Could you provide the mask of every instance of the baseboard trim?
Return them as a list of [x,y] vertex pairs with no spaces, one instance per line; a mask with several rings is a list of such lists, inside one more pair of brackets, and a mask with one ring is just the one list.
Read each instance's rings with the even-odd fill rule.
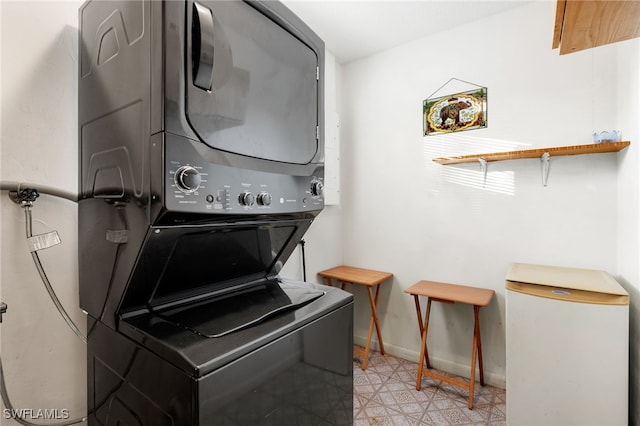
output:
[[[463,377],[468,377],[470,370],[470,364],[463,364],[440,358],[430,356],[430,360],[433,367],[440,370]],[[385,342],[385,352],[391,355],[410,361],[418,363],[420,353],[403,347],[390,344]],[[489,372],[485,370],[484,373],[485,383],[502,389],[506,389],[506,376]],[[364,347],[366,343],[366,337],[354,336],[354,343]],[[372,339],[371,348],[373,350],[379,351],[379,346],[377,341]],[[478,374],[476,371],[476,380],[479,380]]]

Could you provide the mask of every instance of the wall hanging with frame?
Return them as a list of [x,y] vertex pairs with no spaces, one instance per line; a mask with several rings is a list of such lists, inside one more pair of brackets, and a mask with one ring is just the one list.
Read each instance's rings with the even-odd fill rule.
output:
[[[452,78],[426,99],[423,103],[423,134],[426,136],[482,128],[487,128],[487,88],[457,79]],[[462,91],[447,95],[433,97],[454,80],[474,86],[473,90]]]

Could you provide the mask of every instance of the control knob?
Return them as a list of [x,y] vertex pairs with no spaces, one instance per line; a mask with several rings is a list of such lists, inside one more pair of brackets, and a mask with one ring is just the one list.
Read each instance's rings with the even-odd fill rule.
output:
[[266,192],[262,192],[257,195],[257,203],[262,206],[268,206],[270,205],[272,200],[272,196],[268,193]]
[[249,207],[253,205],[255,201],[255,198],[253,194],[249,192],[244,192],[239,195],[238,200],[241,205]]
[[190,166],[181,166],[176,172],[174,178],[176,186],[179,190],[187,194],[195,192],[200,186],[202,181],[202,178],[199,172],[194,167]]
[[319,181],[313,181],[311,184],[311,192],[312,196],[317,197],[322,196],[324,192],[323,182]]

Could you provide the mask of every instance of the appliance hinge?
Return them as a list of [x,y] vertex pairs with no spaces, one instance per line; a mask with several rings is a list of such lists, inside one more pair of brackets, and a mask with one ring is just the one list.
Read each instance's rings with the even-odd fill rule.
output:
[[316,80],[320,81],[319,80],[320,72],[319,67],[316,67]]

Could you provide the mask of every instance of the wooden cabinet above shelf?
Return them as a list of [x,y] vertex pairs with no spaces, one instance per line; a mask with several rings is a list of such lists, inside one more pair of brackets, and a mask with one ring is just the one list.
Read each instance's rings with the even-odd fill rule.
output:
[[551,156],[560,156],[584,154],[593,154],[600,153],[617,152],[625,148],[631,144],[628,140],[621,142],[611,142],[595,144],[579,145],[521,150],[502,152],[497,152],[457,156],[434,158],[434,162],[445,165],[449,164],[472,163],[481,160],[488,162],[532,158],[541,158],[546,152]]
[[561,55],[638,37],[640,36],[640,1],[633,0],[619,1],[597,0],[582,1],[578,0],[558,0],[556,13],[553,42],[553,49],[559,47]]

